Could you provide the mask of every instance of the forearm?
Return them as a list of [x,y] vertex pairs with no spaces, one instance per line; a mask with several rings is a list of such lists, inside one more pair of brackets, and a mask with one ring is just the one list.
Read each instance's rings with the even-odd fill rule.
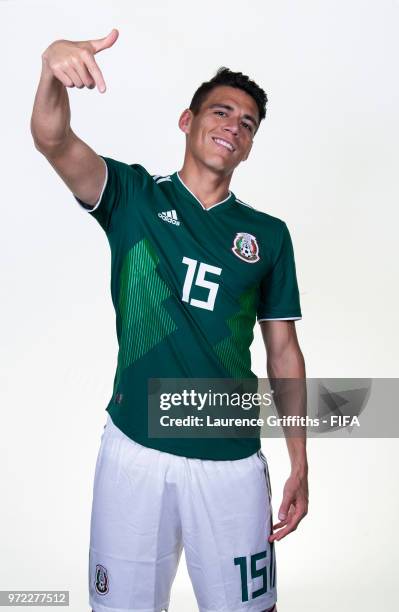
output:
[[306,445],[306,435],[301,436],[286,436],[286,442],[291,464],[291,474],[292,474],[300,478],[307,476],[308,471],[308,467]]
[[298,344],[293,342],[286,346],[285,350],[280,351],[278,355],[268,355],[267,360],[267,372],[269,379],[305,379],[306,375],[305,370],[305,364],[303,355]]
[[[268,359],[267,368],[268,376],[274,391],[274,400],[280,417],[306,417],[307,412],[306,379],[305,363],[299,345],[289,347],[278,356]],[[306,447],[306,426],[296,425],[283,426],[290,460],[292,474],[300,478],[307,476],[308,469]]]
[[42,58],[43,63],[41,76],[35,98],[31,120],[31,132],[37,149],[46,149],[59,147],[66,139],[71,132],[70,123],[70,108],[68,95],[66,87],[59,81],[47,67],[45,58]]

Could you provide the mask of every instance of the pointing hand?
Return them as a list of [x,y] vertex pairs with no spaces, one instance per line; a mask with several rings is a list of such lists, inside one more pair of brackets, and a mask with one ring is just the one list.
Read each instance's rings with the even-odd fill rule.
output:
[[84,87],[92,89],[96,86],[101,93],[105,92],[106,86],[102,73],[93,56],[103,50],[111,47],[117,40],[119,33],[117,29],[113,29],[106,37],[84,41],[78,41],[58,40],[53,42],[42,54],[42,59],[44,67],[51,72],[66,87],[76,87],[80,89]]

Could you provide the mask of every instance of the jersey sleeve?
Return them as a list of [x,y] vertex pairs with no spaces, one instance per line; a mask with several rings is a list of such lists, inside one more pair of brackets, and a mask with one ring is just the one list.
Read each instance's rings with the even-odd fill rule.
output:
[[94,206],[88,204],[79,199],[75,194],[74,197],[83,210],[87,211],[95,218],[107,234],[115,216],[117,210],[126,205],[128,201],[134,197],[134,193],[137,187],[136,183],[142,179],[138,171],[139,165],[135,164],[131,165],[106,157],[99,155],[105,164],[106,173],[103,186],[98,200]]
[[270,270],[261,281],[260,290],[260,296],[257,314],[258,322],[266,320],[298,320],[302,318],[296,272],[293,247],[289,231],[285,223],[282,221],[282,233],[279,247],[276,258]]

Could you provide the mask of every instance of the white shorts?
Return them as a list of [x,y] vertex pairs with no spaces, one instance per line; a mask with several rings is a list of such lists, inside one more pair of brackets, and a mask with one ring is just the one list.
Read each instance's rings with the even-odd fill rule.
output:
[[89,562],[89,582],[90,604],[94,612],[160,612],[168,609],[171,588],[183,547],[190,576],[200,612],[262,612],[271,608],[276,601],[276,575],[274,546],[268,543],[272,523],[271,494],[267,462],[261,451],[243,459],[221,461],[187,458],[145,447],[131,440],[116,427],[108,414],[97,460],[94,483]]

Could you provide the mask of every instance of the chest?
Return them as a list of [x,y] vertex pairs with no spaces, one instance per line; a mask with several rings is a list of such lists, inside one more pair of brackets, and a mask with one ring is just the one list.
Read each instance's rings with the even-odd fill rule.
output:
[[[157,193],[157,197],[145,197],[131,207],[123,225],[123,231],[118,237],[119,266],[131,250],[142,244],[141,253],[150,252],[157,273],[176,297],[187,306],[196,310],[215,312],[235,309],[242,296],[258,290],[261,282],[270,269],[274,255],[273,242],[254,216],[242,205],[221,206],[205,210],[189,201],[167,194]],[[129,271],[133,277],[136,273],[134,267]],[[136,266],[139,275],[141,266]]]

